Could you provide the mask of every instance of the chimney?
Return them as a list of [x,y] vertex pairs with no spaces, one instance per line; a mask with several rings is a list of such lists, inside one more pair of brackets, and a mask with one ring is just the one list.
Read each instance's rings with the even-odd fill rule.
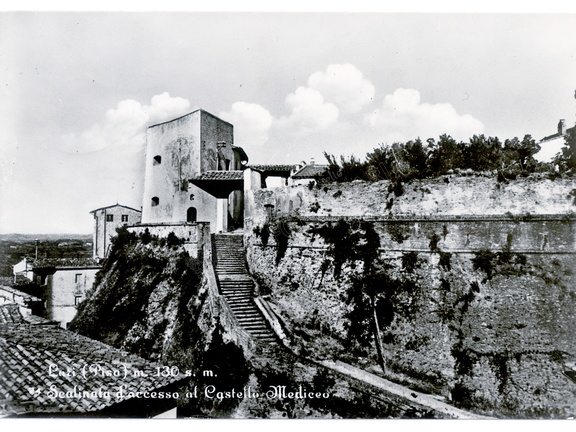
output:
[[562,135],[562,136],[566,134],[566,130],[568,129],[566,127],[566,123],[565,119],[561,119],[558,124],[558,134]]
[[310,165],[315,165],[315,159],[313,158],[311,158]]

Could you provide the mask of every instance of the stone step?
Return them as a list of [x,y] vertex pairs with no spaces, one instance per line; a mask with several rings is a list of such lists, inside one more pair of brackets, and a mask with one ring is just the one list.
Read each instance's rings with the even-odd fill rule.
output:
[[232,299],[227,299],[227,302],[231,308],[231,309],[236,310],[252,310],[255,308],[255,304],[251,298],[236,298]]
[[214,268],[221,292],[237,320],[240,326],[260,342],[276,346],[276,338],[253,300],[255,286],[247,270],[245,258],[245,253],[242,235],[221,235],[214,236],[215,254],[216,259]]
[[226,296],[226,297],[241,294],[246,294],[252,296],[254,292],[254,291],[253,287],[236,288],[232,288],[224,286],[221,286],[221,290],[222,294]]
[[228,297],[224,297],[230,306],[238,305],[243,304],[253,304],[252,296],[232,296]]

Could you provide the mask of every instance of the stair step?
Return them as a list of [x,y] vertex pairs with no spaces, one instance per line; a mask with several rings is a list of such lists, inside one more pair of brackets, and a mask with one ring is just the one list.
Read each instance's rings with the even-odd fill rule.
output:
[[260,342],[269,345],[277,345],[276,337],[269,327],[261,312],[253,301],[255,285],[247,270],[243,236],[220,234],[214,236],[215,254],[215,263],[214,267],[222,295],[242,328]]

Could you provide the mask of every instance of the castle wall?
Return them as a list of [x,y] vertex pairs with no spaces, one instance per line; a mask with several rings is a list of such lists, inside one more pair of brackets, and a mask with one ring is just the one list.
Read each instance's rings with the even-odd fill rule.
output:
[[[575,414],[576,386],[563,372],[576,361],[576,279],[576,227],[574,193],[576,183],[573,179],[541,180],[522,179],[502,184],[491,178],[451,178],[404,183],[404,193],[398,197],[388,189],[388,182],[335,184],[310,189],[306,186],[246,191],[247,217],[245,236],[248,265],[272,307],[290,326],[292,337],[320,358],[337,356],[363,367],[377,367],[375,346],[363,355],[350,352],[348,331],[351,321],[350,290],[354,280],[362,276],[364,267],[361,261],[345,261],[339,278],[334,273],[334,259],[329,244],[311,230],[345,219],[361,233],[360,221],[368,222],[378,234],[380,245],[375,272],[384,271],[399,280],[413,280],[417,289],[409,294],[398,294],[393,321],[383,329],[384,358],[389,373],[463,405],[489,414],[504,413],[526,416],[562,417]],[[485,249],[492,251],[491,276],[474,266],[473,260]],[[274,235],[279,227],[288,238],[285,255],[278,257],[278,242]],[[403,265],[409,251],[418,263],[412,272]],[[511,251],[513,259],[499,263],[497,253]],[[265,245],[261,234],[265,223],[271,232]]]
[[174,233],[178,238],[184,241],[183,248],[193,257],[197,259],[205,241],[211,241],[206,235],[208,224],[200,222],[198,223],[190,223],[172,224],[168,223],[164,224],[142,224],[135,226],[128,227],[128,231],[141,235],[147,230],[152,235],[162,238],[167,238],[170,233]]

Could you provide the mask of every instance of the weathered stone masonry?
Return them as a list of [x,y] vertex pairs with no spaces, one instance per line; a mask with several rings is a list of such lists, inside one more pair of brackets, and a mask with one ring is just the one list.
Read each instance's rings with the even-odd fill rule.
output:
[[[576,285],[573,271],[576,267],[575,208],[571,193],[576,186],[573,180],[551,181],[520,181],[503,184],[488,178],[447,180],[405,184],[405,194],[399,197],[389,192],[386,184],[333,184],[324,189],[301,187],[266,189],[247,194],[246,202],[252,212],[245,229],[248,264],[264,289],[270,289],[269,300],[276,312],[291,324],[296,338],[327,355],[338,354],[333,346],[346,338],[346,314],[350,308],[343,301],[352,276],[362,273],[362,263],[346,263],[340,279],[334,277],[331,266],[326,266],[327,246],[321,238],[310,234],[310,228],[343,220],[371,222],[380,239],[380,261],[393,265],[393,274],[403,275],[402,256],[415,251],[419,266],[410,277],[417,281],[420,291],[415,312],[409,317],[396,316],[387,333],[385,358],[390,370],[403,374],[436,392],[478,410],[526,416],[538,415],[560,417],[576,413],[576,385],[562,373],[576,358]],[[280,220],[288,227],[289,237],[285,256],[276,264],[277,243],[271,233],[266,246],[255,232],[267,222],[273,230]],[[489,278],[482,270],[473,268],[472,259],[482,250],[490,250],[494,257],[493,275]],[[496,256],[504,250],[519,260],[499,265]],[[449,255],[450,268],[441,263],[441,253]]]

